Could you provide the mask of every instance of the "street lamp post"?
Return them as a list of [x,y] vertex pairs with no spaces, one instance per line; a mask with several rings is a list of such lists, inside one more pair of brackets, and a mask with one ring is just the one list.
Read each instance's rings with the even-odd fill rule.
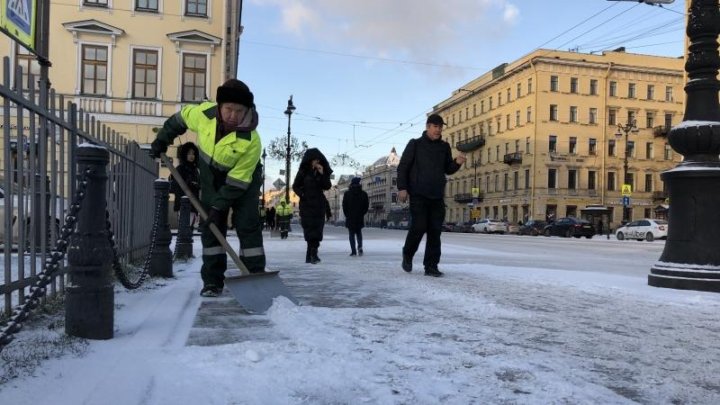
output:
[[290,172],[291,150],[291,114],[295,111],[296,107],[294,105],[292,100],[293,96],[291,94],[288,101],[287,107],[284,113],[288,116],[287,142],[286,149],[286,191],[285,196],[288,203],[290,202]]
[[[635,119],[628,119],[628,121],[625,125],[617,124],[617,128],[616,137],[620,138],[624,135],[624,146],[625,148],[623,166],[623,185],[629,184],[628,175],[628,166],[629,152],[630,150],[628,137],[630,133],[637,133],[638,131]],[[623,224],[629,222],[629,204],[623,202]]]
[[265,164],[266,156],[267,156],[265,148],[263,148],[263,152],[261,156],[263,161],[262,182],[262,192],[261,201],[262,207],[264,210],[265,206]]

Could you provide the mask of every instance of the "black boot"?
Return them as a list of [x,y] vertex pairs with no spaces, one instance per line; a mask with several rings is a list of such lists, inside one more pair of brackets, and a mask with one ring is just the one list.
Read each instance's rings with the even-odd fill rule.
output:
[[318,248],[312,248],[310,254],[310,259],[312,264],[316,264],[322,261],[320,259],[318,256]]
[[311,263],[311,261],[312,253],[311,255],[312,247],[311,249],[308,245],[306,252],[306,256],[305,263]]
[[403,253],[402,268],[405,272],[411,272],[412,270],[412,256]]

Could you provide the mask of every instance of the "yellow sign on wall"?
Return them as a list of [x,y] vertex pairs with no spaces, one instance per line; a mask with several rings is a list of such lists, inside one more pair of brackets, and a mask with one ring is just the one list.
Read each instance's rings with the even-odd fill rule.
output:
[[23,44],[28,48],[35,51],[35,30],[37,11],[36,4],[36,0],[0,0],[0,29]]
[[632,188],[630,184],[623,184],[621,190],[622,197],[623,196],[631,196],[632,192]]

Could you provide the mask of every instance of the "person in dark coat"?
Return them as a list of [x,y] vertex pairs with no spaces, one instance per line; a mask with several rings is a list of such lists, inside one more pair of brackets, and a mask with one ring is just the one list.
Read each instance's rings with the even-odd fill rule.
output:
[[[364,217],[369,208],[369,201],[367,193],[362,189],[360,177],[356,177],[351,180],[350,188],[343,194],[342,205],[343,213],[345,217],[345,225],[348,230],[351,250],[350,256],[363,255],[363,244],[362,229],[364,226]],[[356,248],[356,238],[357,240],[357,251]]]
[[326,158],[317,148],[310,148],[305,152],[292,185],[292,189],[299,198],[299,206],[300,220],[307,246],[306,257],[306,263],[316,264],[321,261],[318,255],[319,246],[323,238],[323,232],[327,207],[327,201],[323,191],[329,190],[331,186],[330,177],[332,171]]
[[[200,186],[199,183],[199,173],[197,163],[197,158],[199,153],[198,148],[194,142],[186,142],[178,147],[177,152],[177,156],[179,163],[176,169],[182,178],[188,186],[195,197],[199,199]],[[170,186],[170,192],[175,195],[173,210],[179,215],[181,197],[185,195],[178,182],[174,180],[172,174],[169,178]],[[195,225],[198,213],[195,207],[191,204],[190,208],[191,212],[191,227]]]
[[402,269],[407,272],[412,272],[412,260],[424,235],[427,234],[423,263],[426,276],[440,277],[444,274],[438,270],[438,265],[441,254],[441,237],[442,225],[445,218],[444,189],[447,181],[446,176],[457,172],[466,159],[463,153],[454,158],[449,144],[442,139],[443,120],[440,115],[434,114],[427,117],[426,129],[420,138],[410,140],[402,154],[397,171],[398,200],[402,203],[410,198],[410,226],[402,252]]
[[274,206],[269,208],[266,216],[267,228],[271,231],[275,229],[275,220],[276,210]]

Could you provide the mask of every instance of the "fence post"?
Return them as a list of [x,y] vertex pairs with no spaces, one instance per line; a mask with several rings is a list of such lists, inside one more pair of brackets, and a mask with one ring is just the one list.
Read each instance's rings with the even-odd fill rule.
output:
[[169,247],[172,238],[168,221],[168,205],[170,182],[164,179],[159,179],[154,181],[155,201],[155,206],[159,211],[157,219],[157,227],[155,236],[154,247],[151,258],[149,274],[152,276],[169,277],[173,277],[172,264],[172,253]]
[[65,310],[65,328],[68,335],[92,339],[111,339],[113,335],[114,311],[114,290],[111,266],[113,251],[109,241],[106,223],[106,211],[107,166],[109,162],[109,154],[106,148],[85,144],[77,147],[76,155],[80,173],[84,173],[86,169],[90,169],[81,210],[78,214],[76,228],[71,237],[67,253],[69,282],[66,291]]
[[192,237],[193,231],[193,227],[191,223],[191,204],[188,196],[182,196],[180,200],[180,209],[179,214],[178,229],[175,247],[175,259],[184,259],[193,258],[193,241]]

